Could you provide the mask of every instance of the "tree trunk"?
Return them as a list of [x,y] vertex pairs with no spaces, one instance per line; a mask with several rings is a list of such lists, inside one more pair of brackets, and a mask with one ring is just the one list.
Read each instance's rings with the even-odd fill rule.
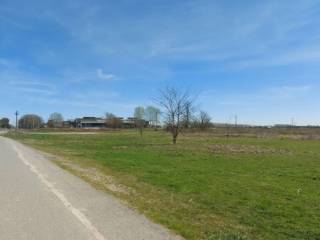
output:
[[179,131],[178,133],[178,128],[177,127],[173,127],[172,131],[173,139],[173,144],[176,144],[178,135]]
[[177,136],[175,134],[173,137],[173,144],[176,144],[177,138]]
[[140,127],[139,130],[141,138],[143,135],[143,127]]

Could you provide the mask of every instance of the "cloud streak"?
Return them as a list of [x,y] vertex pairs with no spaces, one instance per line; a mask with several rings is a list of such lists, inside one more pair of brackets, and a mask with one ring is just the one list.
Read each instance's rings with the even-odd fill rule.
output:
[[116,76],[112,74],[108,74],[104,73],[105,72],[101,69],[98,69],[96,70],[97,76],[99,79],[107,81],[114,80],[116,79]]

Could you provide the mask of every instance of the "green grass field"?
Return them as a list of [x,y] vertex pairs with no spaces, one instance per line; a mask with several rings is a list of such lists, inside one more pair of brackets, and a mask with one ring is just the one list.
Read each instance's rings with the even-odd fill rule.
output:
[[[270,139],[238,137],[234,138],[215,137],[211,134],[192,133],[180,135],[177,145],[172,145],[170,135],[164,132],[146,131],[142,139],[136,131],[116,131],[88,135],[66,134],[9,134],[9,136],[41,150],[54,154],[59,157],[56,163],[82,177],[97,187],[103,188],[103,178],[94,181],[90,174],[94,175],[95,171],[89,171],[85,174],[77,169],[97,169],[105,175],[111,176],[119,186],[124,186],[129,191],[110,191],[117,196],[155,221],[164,225],[188,239],[232,240],[239,239],[306,239],[313,240],[320,239],[320,141],[310,140]],[[70,167],[70,163],[77,165],[77,168]]]

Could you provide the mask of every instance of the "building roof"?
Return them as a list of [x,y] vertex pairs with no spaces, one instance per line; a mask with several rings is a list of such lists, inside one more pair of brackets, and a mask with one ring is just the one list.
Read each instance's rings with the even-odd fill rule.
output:
[[83,124],[105,124],[106,120],[102,118],[90,117],[82,117],[84,118],[79,118],[74,121],[79,122]]

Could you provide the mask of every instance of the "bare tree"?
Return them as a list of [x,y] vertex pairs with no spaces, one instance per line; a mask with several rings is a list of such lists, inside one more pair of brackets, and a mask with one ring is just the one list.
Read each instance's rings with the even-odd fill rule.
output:
[[167,125],[168,129],[171,133],[173,138],[173,144],[176,144],[177,140],[181,127],[183,119],[185,118],[187,113],[186,109],[192,110],[194,101],[191,97],[187,91],[180,91],[176,88],[172,87],[167,87],[160,91],[160,96],[155,100],[160,104],[163,109],[164,116],[166,125]]
[[106,113],[106,125],[107,127],[116,128],[121,128],[122,126],[122,119],[111,113]]
[[141,136],[143,135],[143,131],[145,126],[145,122],[146,124],[144,117],[145,119],[145,112],[144,107],[139,106],[135,108],[134,113],[135,123],[137,127],[139,130]]
[[54,112],[56,113],[52,113],[49,117],[48,122],[48,127],[53,128],[59,128],[63,127],[63,119],[64,121],[62,114],[60,113]]
[[204,111],[200,111],[199,118],[199,125],[200,129],[204,130],[205,129],[209,128],[211,124],[211,119],[210,115],[206,112]]
[[19,121],[19,128],[26,129],[30,129],[41,128],[43,125],[43,120],[40,116],[33,114],[28,114],[23,116],[22,116]]

